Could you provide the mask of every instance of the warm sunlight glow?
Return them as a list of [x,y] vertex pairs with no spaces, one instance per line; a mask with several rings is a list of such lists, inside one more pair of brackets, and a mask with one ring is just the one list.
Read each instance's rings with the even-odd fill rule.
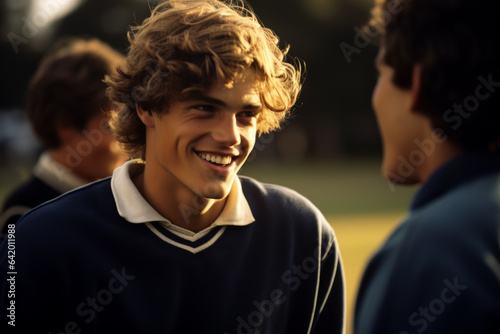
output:
[[31,7],[29,11],[28,17],[32,17],[34,20],[39,21],[35,23],[40,27],[44,27],[48,26],[58,19],[59,19],[71,12],[79,6],[82,0],[32,0]]

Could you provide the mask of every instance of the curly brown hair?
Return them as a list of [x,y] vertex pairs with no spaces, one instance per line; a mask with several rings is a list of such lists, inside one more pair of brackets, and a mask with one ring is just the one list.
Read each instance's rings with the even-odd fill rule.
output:
[[93,38],[66,37],[57,41],[45,55],[42,59],[36,72],[32,78],[29,85],[26,98],[27,102],[26,110],[28,118],[35,133],[46,148],[52,149],[61,146],[61,141],[55,129],[59,126],[70,127],[80,131],[84,129],[91,118],[109,109],[112,103],[106,95],[107,85],[103,82],[105,75],[113,72],[120,65],[124,63],[125,57],[103,42]]
[[255,73],[259,86],[260,96],[264,109],[258,119],[258,134],[266,133],[279,127],[295,103],[301,88],[301,67],[297,60],[295,66],[285,61],[288,49],[280,50],[278,37],[270,30],[262,26],[253,12],[243,1],[193,0],[171,0],[160,3],[152,12],[151,16],[128,34],[130,47],[125,66],[114,75],[108,76],[106,80],[109,86],[108,93],[110,97],[117,105],[112,114],[110,123],[116,138],[131,156],[144,159],[145,139],[145,127],[137,115],[136,106],[148,111],[159,113],[166,113],[171,103],[188,99],[193,93],[206,91],[215,83],[230,84],[249,68]]

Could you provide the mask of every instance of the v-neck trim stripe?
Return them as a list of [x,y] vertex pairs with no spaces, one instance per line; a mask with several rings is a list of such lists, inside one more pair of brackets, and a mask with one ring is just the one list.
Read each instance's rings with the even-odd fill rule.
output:
[[[183,243],[173,240],[156,228],[153,224],[148,222],[144,224],[157,236],[162,240],[171,245],[176,247],[190,252],[194,254],[198,253],[206,249],[215,243],[225,231],[227,226],[220,227],[220,229],[207,241],[196,247],[193,247]],[[204,236],[210,232],[210,229],[206,234],[202,236]],[[185,240],[185,235],[181,237]],[[172,233],[171,230],[165,230]]]

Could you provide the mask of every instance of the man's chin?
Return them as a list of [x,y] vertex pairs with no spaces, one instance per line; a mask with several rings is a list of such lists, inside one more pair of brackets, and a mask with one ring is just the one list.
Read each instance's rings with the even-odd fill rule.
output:
[[387,181],[395,185],[409,186],[413,185],[418,184],[421,182],[418,178],[411,177],[403,178],[402,177],[390,172],[386,172],[388,173],[384,173],[384,176]]
[[231,184],[220,184],[217,182],[206,183],[202,190],[200,191],[196,191],[197,195],[208,200],[222,200],[226,198],[229,194],[231,190],[232,186],[232,182]]
[[382,169],[382,173],[385,179],[389,182],[395,185],[407,185],[409,186],[417,184],[421,182],[421,181],[418,176],[414,173],[400,173],[399,171],[395,170],[388,170]]
[[418,175],[417,170],[415,167],[409,164],[400,163],[392,164],[388,164],[385,160],[382,166],[382,174],[387,181],[393,184],[398,185],[414,185],[420,183],[421,181]]

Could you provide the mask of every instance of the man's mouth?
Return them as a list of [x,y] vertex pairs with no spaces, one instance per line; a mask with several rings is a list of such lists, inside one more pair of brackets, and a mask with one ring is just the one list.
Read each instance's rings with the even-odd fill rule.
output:
[[233,160],[236,157],[230,156],[218,155],[206,153],[198,153],[198,156],[207,161],[215,165],[221,166],[225,166],[230,164]]

